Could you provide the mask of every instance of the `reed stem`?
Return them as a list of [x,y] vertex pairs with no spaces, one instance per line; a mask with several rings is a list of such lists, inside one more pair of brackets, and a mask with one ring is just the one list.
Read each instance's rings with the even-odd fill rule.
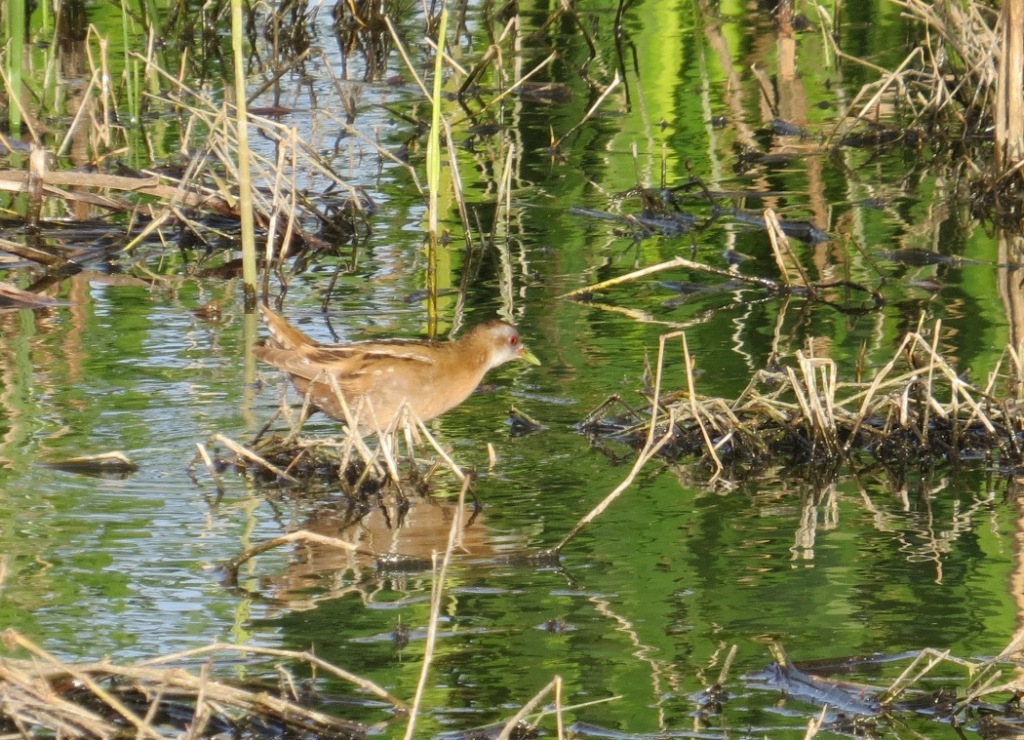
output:
[[[7,19],[6,30],[9,46],[7,58],[8,62],[8,76],[11,96],[19,101],[23,101],[23,90],[22,71],[24,67],[24,48],[26,24],[26,0],[8,0],[6,7],[8,12],[5,14]],[[9,122],[11,133],[17,136],[21,130],[21,105],[12,103],[9,107]]]
[[242,0],[232,0],[231,5],[233,62],[235,79],[236,117],[238,156],[239,188],[239,203],[241,226],[241,238],[243,262],[243,276],[246,312],[254,311],[256,303],[256,285],[257,281],[250,155],[248,140],[246,89],[246,78],[243,54],[243,37]]
[[445,39],[448,15],[446,6],[441,7],[435,57],[434,77],[431,100],[431,124],[428,136],[426,161],[428,193],[428,253],[427,268],[428,334],[432,336],[436,335],[438,310],[437,305],[437,269],[439,254],[439,226],[438,202],[441,174],[441,134],[442,130],[441,109],[442,102],[441,95]]

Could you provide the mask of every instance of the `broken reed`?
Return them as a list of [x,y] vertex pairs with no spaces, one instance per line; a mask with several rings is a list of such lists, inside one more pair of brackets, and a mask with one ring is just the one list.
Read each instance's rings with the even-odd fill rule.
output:
[[[108,29],[93,28],[81,43],[88,85],[73,110],[29,111],[26,121],[44,115],[49,120],[70,122],[69,133],[55,153],[60,156],[77,136],[76,148],[98,164],[108,161],[113,151],[161,151],[159,127],[174,125],[182,134],[179,150],[190,153],[184,177],[159,181],[178,193],[141,205],[142,233],[126,249],[147,238],[173,244],[180,225],[197,234],[209,231],[185,205],[225,216],[245,217],[238,196],[252,193],[256,225],[268,232],[268,247],[280,250],[267,264],[279,263],[284,252],[307,246],[317,249],[330,248],[300,226],[323,216],[323,205],[308,201],[294,173],[324,175],[328,187],[349,192],[352,204],[360,205],[360,195],[322,160],[316,142],[299,142],[293,131],[275,120],[247,114],[239,108],[213,100],[200,88],[190,87],[188,69],[166,68],[153,40],[160,35],[159,22],[146,2],[147,11],[137,21],[124,18],[115,32],[123,36],[124,58],[109,58]],[[496,42],[468,74],[445,51],[447,11],[437,14],[424,14],[425,31],[434,48],[432,95],[418,73],[414,75],[431,107],[427,149],[429,247],[431,251],[427,282],[431,328],[436,324],[437,253],[447,194],[453,196],[467,244],[473,244],[471,219],[459,175],[459,152],[444,114],[443,80],[478,80],[488,72],[493,75],[501,92],[484,102],[477,91],[459,87],[459,95],[472,95],[472,103],[492,107],[553,60],[553,54],[523,76],[509,60],[515,52],[518,29],[514,18],[493,31]],[[260,138],[277,143],[278,158],[275,163],[252,153],[251,183],[245,181],[246,130],[260,133]],[[416,170],[342,120],[333,119],[345,133],[376,149],[382,158],[405,169],[419,188]],[[515,157],[511,150],[503,153],[497,208],[509,202]],[[140,206],[134,199],[105,200],[97,195],[93,205],[127,213]],[[410,71],[414,68],[389,17],[383,18]],[[140,113],[162,114],[160,124],[144,127],[126,123],[138,121]],[[47,86],[38,99],[56,101],[65,99],[51,90],[55,76],[47,72]],[[237,81],[246,75],[238,61],[239,37],[234,36]],[[266,52],[250,37],[250,56],[262,58]],[[55,205],[62,196],[50,190],[43,205]],[[48,187],[55,172],[43,172],[39,181]],[[182,22],[173,11],[163,23],[167,26]],[[285,62],[296,65],[306,62],[311,53]],[[54,68],[57,48],[53,45],[47,68]],[[251,282],[251,258],[246,261],[246,283]],[[440,166],[446,146],[449,168]],[[512,296],[512,288],[502,285],[502,296]],[[242,223],[243,239],[254,226]],[[6,83],[9,98],[15,98],[9,78]],[[241,104],[245,97],[241,90],[234,95]],[[494,240],[500,249],[508,248],[503,240]],[[91,125],[81,125],[85,117],[93,117]],[[104,84],[114,71],[114,84]],[[510,297],[505,311],[511,314]],[[115,72],[121,62],[125,71]]]
[[90,738],[165,738],[169,731],[189,737],[221,736],[312,736],[328,738],[362,738],[373,728],[313,709],[309,682],[300,682],[287,670],[279,666],[280,684],[275,687],[259,681],[229,681],[213,676],[218,666],[238,669],[238,655],[252,660],[260,657],[283,661],[312,673],[355,685],[359,690],[386,702],[397,712],[406,711],[409,705],[375,684],[306,652],[219,643],[126,665],[104,661],[92,663],[65,663],[11,628],[1,634],[6,647],[29,653],[31,660],[0,656],[0,686],[4,700],[0,704],[0,730],[20,737],[43,736]]
[[[867,382],[841,382],[835,360],[797,352],[791,365],[775,372],[759,371],[736,400],[699,396],[692,372],[688,371],[685,389],[650,397],[647,412],[629,410],[625,416],[613,417],[614,403],[606,403],[581,424],[582,429],[604,436],[624,439],[638,446],[650,444],[652,415],[660,438],[668,437],[659,454],[670,459],[690,458],[712,466],[716,478],[728,470],[734,476],[779,464],[840,464],[864,453],[891,465],[941,464],[966,459],[989,459],[1006,468],[1024,464],[1024,452],[1017,434],[1024,428],[1024,405],[1020,402],[1024,381],[1024,356],[1021,348],[1008,347],[983,388],[970,383],[940,354],[938,346],[941,324],[937,322],[928,337],[919,329],[906,335],[891,359]],[[689,369],[693,363],[683,338],[684,362]],[[997,386],[1007,390],[1001,398]]]
[[[923,122],[951,123],[964,139],[986,128],[987,124],[968,129],[967,121],[991,121],[995,139],[995,158],[990,167],[978,166],[998,180],[1019,171],[1024,155],[1024,7],[1015,0],[994,7],[974,0],[959,2],[920,0],[893,0],[903,11],[903,15],[918,23],[920,39],[894,71],[882,74],[879,80],[864,86],[850,105],[850,116],[838,123],[830,139],[842,128],[848,132],[852,127],[875,119],[884,99],[895,94],[908,114],[907,129],[913,129]],[[875,72],[880,71],[873,64],[844,53],[836,44],[834,50],[837,56],[863,65]],[[972,152],[977,166],[987,159]]]

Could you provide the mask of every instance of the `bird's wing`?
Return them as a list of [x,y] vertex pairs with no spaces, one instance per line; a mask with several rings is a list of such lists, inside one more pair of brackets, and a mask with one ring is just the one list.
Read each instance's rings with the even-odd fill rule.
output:
[[385,366],[391,365],[411,367],[418,366],[428,367],[437,364],[436,356],[431,354],[431,348],[436,346],[413,340],[375,340],[336,345],[322,345],[303,353],[311,361],[321,363],[326,368],[336,368],[344,374],[351,373],[374,372]]
[[265,305],[261,305],[261,311],[273,339],[276,344],[283,349],[300,351],[319,346],[319,342],[308,336],[285,319],[277,314]]
[[376,341],[343,345],[324,345],[304,348],[300,351],[263,345],[257,346],[254,351],[259,359],[299,378],[311,381],[325,374],[333,375],[345,393],[364,394],[389,377],[415,375],[422,373],[436,364],[435,358],[423,351],[422,343],[397,341],[391,342]]
[[259,345],[254,348],[254,353],[257,358],[287,373],[306,380],[311,381],[323,370],[322,366],[313,363],[303,354],[291,349],[284,349],[267,345]]

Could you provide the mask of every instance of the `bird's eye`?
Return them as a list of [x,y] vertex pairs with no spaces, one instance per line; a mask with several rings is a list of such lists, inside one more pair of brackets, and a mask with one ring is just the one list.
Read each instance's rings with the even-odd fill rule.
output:
[[509,337],[509,345],[515,347],[519,342],[519,337],[515,335]]

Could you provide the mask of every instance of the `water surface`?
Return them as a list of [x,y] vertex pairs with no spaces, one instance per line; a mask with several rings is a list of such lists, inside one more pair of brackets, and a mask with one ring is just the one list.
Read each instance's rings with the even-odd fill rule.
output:
[[[998,245],[944,187],[946,172],[914,151],[846,149],[743,170],[736,149],[748,133],[771,140],[751,63],[774,69],[772,22],[765,16],[724,3],[718,16],[698,3],[641,3],[626,14],[629,54],[617,50],[610,29],[614,8],[582,14],[598,43],[595,61],[573,23],[557,23],[520,60],[529,69],[555,48],[560,58],[542,77],[568,87],[568,100],[512,98],[490,138],[454,131],[467,198],[481,230],[469,249],[452,202],[444,205],[453,239],[442,254],[441,287],[467,285],[461,303],[451,292],[440,299],[441,332],[500,315],[516,319],[542,367],[507,366],[489,376],[488,389],[430,426],[461,464],[479,471],[475,492],[482,505],[447,576],[438,646],[420,728],[424,737],[506,719],[558,674],[571,720],[604,733],[792,736],[817,709],[785,701],[750,678],[770,662],[769,643],[781,643],[795,661],[898,654],[929,647],[974,659],[998,654],[1019,627],[1017,496],[1006,474],[983,467],[892,470],[867,464],[823,484],[780,467],[751,480],[710,483],[708,469],[689,460],[650,463],[621,498],[566,548],[559,566],[508,557],[550,547],[625,477],[635,458],[628,446],[586,438],[574,426],[612,393],[640,406],[645,363],[668,330],[686,329],[701,394],[735,397],[757,371],[804,350],[835,359],[844,377],[888,363],[904,332],[941,321],[940,348],[976,380],[994,368],[1015,322],[999,292]],[[431,584],[430,572],[379,573],[371,563],[313,549],[271,553],[244,568],[238,589],[226,586],[220,564],[254,544],[300,527],[336,533],[347,523],[348,502],[338,489],[284,490],[227,473],[223,498],[202,466],[189,476],[197,445],[218,432],[246,443],[275,413],[288,386],[272,368],[257,367],[249,354],[239,285],[219,278],[179,278],[187,268],[173,250],[149,254],[171,277],[148,282],[89,272],[65,280],[59,292],[72,305],[0,314],[0,537],[7,562],[0,623],[17,628],[63,659],[130,661],[219,641],[308,650],[409,698],[419,679]],[[303,330],[324,341],[424,335],[423,201],[403,168],[379,161],[364,140],[341,136],[342,146],[321,148],[330,165],[379,204],[353,270],[335,283],[328,319],[321,310],[333,272],[351,264],[349,247],[290,279],[284,310]],[[701,226],[686,234],[648,235],[571,209],[637,213],[636,186],[659,187],[663,162],[669,187],[697,174],[712,191],[772,191],[740,205],[812,220],[830,239],[795,247],[814,280],[838,277],[870,285],[887,299],[877,311],[842,311],[863,297],[838,291],[833,301],[814,303],[749,287],[683,295],[676,283],[720,287],[723,277],[678,269],[603,291],[584,303],[561,295],[679,255],[753,276],[778,278],[765,232],[712,213],[690,190],[679,195]],[[317,77],[318,105],[300,105],[280,121],[319,146],[341,132],[339,89],[357,96],[355,127],[395,151],[415,133],[383,106],[414,106],[419,90],[367,73],[354,53],[343,60],[326,17],[313,25],[341,86]],[[802,96],[792,115],[810,134],[784,144],[811,149],[866,79],[863,67],[827,67],[819,33],[801,34]],[[407,528],[396,537],[379,511],[365,518],[363,536],[375,549],[426,557],[444,546],[459,483],[442,474],[429,499],[415,500]],[[850,48],[891,66],[902,27],[891,7],[846,10]],[[140,468],[126,479],[92,478],[41,467],[38,462],[122,449]],[[717,681],[731,646],[737,646],[720,726],[701,727],[695,718],[698,693]],[[587,74],[607,85],[618,67],[625,84],[554,153],[548,146],[578,123],[597,96]],[[914,266],[885,255],[900,247],[972,259]],[[512,437],[505,416],[513,403],[544,424],[543,432]],[[501,163],[513,161],[510,214],[494,216]],[[668,389],[685,387],[682,353],[675,344],[665,366]],[[337,711],[368,722],[390,721],[388,709],[366,703]],[[884,687],[906,663],[869,668],[857,679]],[[543,25],[547,8],[521,8],[524,36]],[[306,425],[309,436],[337,435],[337,424],[321,417]],[[721,70],[716,23],[732,55],[733,70]],[[218,321],[193,312],[213,298],[224,302]],[[955,733],[923,719],[918,730],[932,738]],[[394,54],[387,72],[407,74]],[[473,8],[471,24],[489,22]]]

